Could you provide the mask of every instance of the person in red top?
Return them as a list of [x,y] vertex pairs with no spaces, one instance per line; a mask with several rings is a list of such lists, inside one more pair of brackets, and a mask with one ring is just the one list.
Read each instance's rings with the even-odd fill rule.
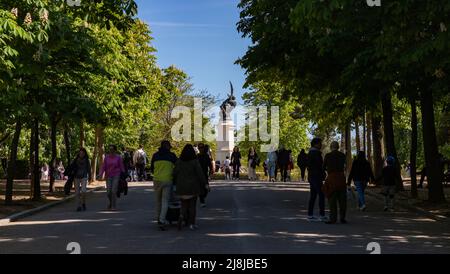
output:
[[103,178],[106,177],[107,194],[109,201],[108,210],[117,211],[116,204],[118,187],[120,179],[121,174],[125,172],[125,168],[124,166],[122,157],[117,153],[117,147],[114,145],[109,145],[109,152],[106,156],[100,171],[99,176]]

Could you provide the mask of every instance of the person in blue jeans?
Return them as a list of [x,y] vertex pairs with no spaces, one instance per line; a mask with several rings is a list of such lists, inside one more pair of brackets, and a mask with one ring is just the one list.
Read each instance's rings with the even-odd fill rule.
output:
[[[325,172],[323,166],[323,159],[321,150],[322,148],[322,140],[319,138],[314,138],[311,142],[311,148],[308,155],[308,162],[307,166],[308,170],[308,181],[310,185],[310,197],[308,211],[308,221],[326,221],[325,212],[325,196],[322,190],[323,182],[325,178]],[[314,215],[314,209],[317,197],[319,197],[319,211],[320,217],[318,220]]]
[[277,161],[278,159],[277,154],[274,148],[272,148],[272,149],[268,154],[267,162],[267,166],[269,178],[269,182],[275,182],[276,178],[276,169]]
[[366,211],[365,190],[370,180],[371,182],[375,181],[375,180],[371,166],[369,162],[366,158],[366,155],[364,151],[359,151],[357,158],[353,162],[350,174],[349,175],[347,184],[350,186],[352,181],[354,182],[358,195],[358,206],[361,211]]

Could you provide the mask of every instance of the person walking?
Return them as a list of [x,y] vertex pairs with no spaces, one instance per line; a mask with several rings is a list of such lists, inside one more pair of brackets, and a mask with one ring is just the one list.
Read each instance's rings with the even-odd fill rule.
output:
[[338,214],[338,206],[339,210],[340,220],[342,224],[346,224],[347,198],[347,189],[345,172],[346,164],[346,155],[339,151],[339,143],[335,141],[330,144],[331,152],[326,155],[324,161],[324,170],[326,171],[327,175],[324,186],[325,192],[329,200],[330,214],[330,220],[325,223],[330,224],[334,224],[337,222]]
[[383,180],[383,191],[382,193],[384,197],[385,195],[385,204],[384,211],[392,211],[394,210],[394,206],[396,190],[395,177],[396,179],[395,158],[391,156],[389,156],[386,160],[386,166],[383,168],[381,177],[377,179],[377,181],[382,180]]
[[[209,178],[212,173],[213,173],[214,169],[213,162],[210,156],[209,151],[209,146],[207,146],[202,143],[198,145],[199,153],[197,156],[204,175],[207,181],[206,183],[209,187]],[[200,200],[200,204],[202,208],[206,207],[206,198],[208,194],[208,193],[205,188],[202,188],[202,191],[199,196]]]
[[233,174],[232,179],[235,180],[239,180],[240,178],[241,157],[242,158],[240,151],[238,147],[235,147],[231,156],[231,161],[233,170]]
[[109,202],[108,206],[108,210],[117,211],[117,193],[121,176],[126,171],[124,166],[122,157],[118,154],[116,145],[109,145],[109,151],[104,160],[103,165],[98,175],[102,178],[106,177],[107,194]]
[[173,173],[175,165],[177,158],[175,154],[170,151],[172,147],[169,141],[166,140],[161,142],[161,145],[159,149],[152,157],[150,170],[153,175],[154,185],[154,189],[156,197],[156,217],[158,224],[160,230],[165,231],[167,222],[166,218],[173,182]]
[[125,148],[123,148],[123,160],[126,174],[128,179],[131,181],[133,180],[132,172],[133,164],[132,165],[133,160],[130,151]]
[[282,147],[279,151],[278,156],[278,164],[280,171],[281,181],[286,183],[288,175],[289,155],[289,151]]
[[288,150],[289,162],[288,161],[287,175],[287,179],[290,183],[292,180],[291,175],[292,171],[294,168],[294,164],[292,154],[292,150]]
[[86,201],[87,185],[91,178],[91,169],[90,162],[86,148],[81,148],[79,151],[77,156],[70,166],[71,166],[71,177],[73,174],[73,179],[75,187],[75,191],[77,206],[77,212],[86,211]]
[[358,195],[358,204],[359,210],[364,211],[366,210],[365,190],[370,180],[371,182],[375,181],[375,180],[371,166],[369,162],[366,158],[366,155],[364,151],[359,151],[357,158],[353,161],[351,171],[349,175],[347,185],[350,186],[352,181],[354,182]]
[[134,162],[137,173],[138,179],[140,182],[146,179],[145,168],[147,164],[147,155],[143,148],[143,145],[140,145],[140,147],[135,153],[133,157],[133,162]]
[[276,169],[278,157],[278,155],[275,149],[273,147],[272,150],[268,153],[267,160],[268,171],[269,177],[269,181],[271,182],[275,182],[276,180]]
[[223,167],[225,175],[225,180],[230,180],[232,179],[231,174],[231,161],[229,156],[226,156],[226,159],[223,164]]
[[[196,224],[196,209],[198,196],[205,192],[209,192],[209,187],[205,173],[201,166],[200,162],[198,160],[194,149],[192,145],[189,144],[184,147],[179,159],[176,163],[173,172],[173,176],[176,189],[176,193],[181,199],[181,214],[178,221],[178,229],[181,230],[183,221],[186,221],[186,225],[192,230],[199,228]],[[200,153],[202,153],[200,148],[199,147]]]
[[257,180],[256,172],[256,168],[259,163],[258,162],[259,160],[258,155],[253,147],[252,146],[249,150],[248,157],[248,177],[249,181]]
[[41,180],[44,181],[48,181],[49,179],[49,165],[45,163],[42,167],[41,170],[41,175],[42,173]]
[[307,155],[304,149],[303,148],[297,158],[297,165],[300,169],[301,175],[301,181],[304,182],[305,182],[305,178],[307,165],[308,161]]
[[64,175],[65,169],[64,165],[62,161],[59,161],[59,163],[57,169],[59,173],[59,178],[60,180],[64,180],[65,176]]
[[[308,154],[308,162],[307,166],[308,174],[308,181],[310,185],[310,196],[308,210],[308,221],[326,221],[325,214],[325,197],[322,191],[323,182],[325,177],[325,173],[323,167],[323,159],[321,150],[322,148],[322,140],[319,138],[314,138],[311,142],[311,147]],[[315,203],[318,196],[319,198],[319,211],[320,217],[318,220],[314,215],[314,211]]]

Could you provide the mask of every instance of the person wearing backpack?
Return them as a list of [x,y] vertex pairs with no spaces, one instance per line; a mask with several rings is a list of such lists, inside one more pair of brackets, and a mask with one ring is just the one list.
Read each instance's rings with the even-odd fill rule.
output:
[[145,168],[147,164],[147,155],[143,148],[143,145],[140,145],[140,147],[135,153],[133,159],[133,161],[135,164],[136,169],[139,182],[140,181],[142,181],[146,179],[145,170]]

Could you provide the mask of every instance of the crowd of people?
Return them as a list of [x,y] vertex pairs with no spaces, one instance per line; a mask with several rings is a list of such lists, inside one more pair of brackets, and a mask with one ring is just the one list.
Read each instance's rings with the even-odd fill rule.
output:
[[[390,211],[394,210],[394,201],[396,190],[395,180],[396,176],[395,158],[391,156],[387,157],[385,166],[382,171],[382,175],[378,178],[375,178],[370,164],[366,157],[365,152],[361,151],[353,162],[348,177],[346,173],[347,167],[346,155],[339,151],[339,142],[332,142],[330,146],[331,152],[322,157],[322,140],[319,138],[314,138],[311,143],[311,147],[306,157],[306,167],[308,171],[308,180],[310,187],[310,197],[308,209],[308,221],[323,221],[329,224],[336,224],[339,218],[341,223],[346,224],[347,222],[346,218],[348,195],[352,193],[351,187],[352,181],[355,186],[358,194],[358,208],[362,211],[366,210],[365,190],[370,182],[382,181],[383,189],[382,193],[385,198],[385,206],[384,211]],[[319,198],[319,217],[314,216],[314,210],[317,198]],[[325,199],[328,199],[330,214],[329,219],[325,215]]]
[[[179,156],[172,152],[172,147],[169,141],[163,141],[149,162],[142,145],[135,151],[124,149],[120,155],[116,146],[110,145],[97,178],[106,180],[108,204],[107,210],[117,211],[117,198],[120,194],[121,181],[147,180],[146,167],[149,163],[149,171],[152,175],[156,204],[156,221],[160,230],[165,231],[169,223],[176,221],[180,230],[185,226],[192,230],[197,229],[196,218],[198,200],[202,208],[206,206],[206,198],[210,191],[209,180],[216,170],[210,147],[206,144],[186,145]],[[385,197],[385,211],[393,210],[395,194],[395,158],[387,157],[381,178],[375,178],[370,164],[364,152],[359,152],[350,169],[347,168],[346,155],[339,151],[339,142],[331,142],[331,152],[322,157],[322,139],[314,138],[308,153],[303,149],[297,157],[297,164],[300,170],[301,181],[309,183],[310,191],[307,220],[312,221],[322,221],[328,224],[347,223],[346,217],[348,197],[352,182],[358,192],[358,206],[361,211],[366,211],[365,191],[368,183],[383,180],[383,193]],[[73,162],[62,173],[74,184],[77,203],[77,211],[86,211],[86,200],[87,184],[92,178],[90,160],[86,149],[81,148]],[[293,165],[292,151],[280,146],[280,149],[270,151],[264,164],[265,169],[270,182],[275,182],[279,172],[282,183],[291,180]],[[226,179],[239,180],[242,156],[237,146],[221,165]],[[260,164],[260,157],[254,148],[250,148],[247,156],[249,181],[257,180],[256,169]],[[330,215],[326,217],[325,203],[328,198]],[[317,199],[319,207],[319,215],[315,217],[314,212]]]

